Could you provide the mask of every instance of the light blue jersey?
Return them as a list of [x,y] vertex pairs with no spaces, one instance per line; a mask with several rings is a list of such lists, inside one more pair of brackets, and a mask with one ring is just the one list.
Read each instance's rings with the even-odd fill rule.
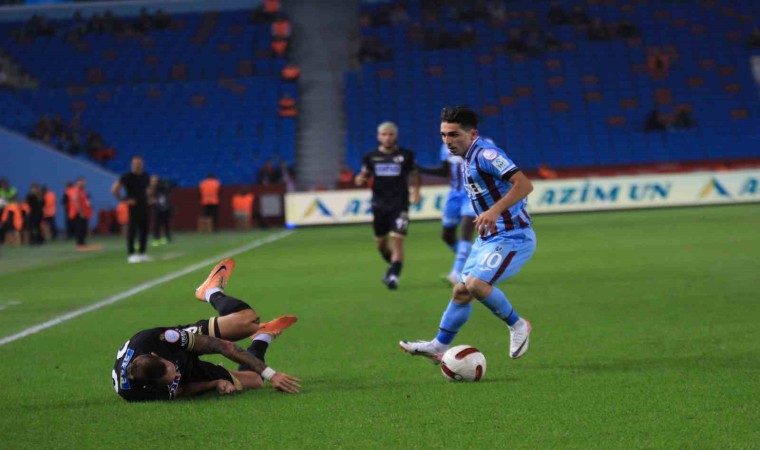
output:
[[[526,209],[528,199],[523,199],[501,214],[496,224],[496,230],[477,239],[468,257],[460,277],[463,282],[470,274],[493,285],[518,273],[524,264],[533,256],[536,246],[536,237],[531,227],[532,220]],[[508,181],[519,169],[503,150],[479,138],[474,141],[464,157],[462,175],[469,198],[478,216],[489,209],[511,189],[512,183]]]
[[[467,151],[462,168],[462,175],[468,196],[477,215],[481,214],[490,208],[504,196],[511,189],[512,184],[508,179],[520,170],[503,150],[493,144],[489,143],[478,137]],[[523,199],[501,215],[496,224],[496,230],[491,235],[501,232],[508,232],[516,229],[529,227],[532,221],[526,210],[527,199]]]
[[[471,203],[468,198],[464,185],[462,171],[463,158],[453,154],[449,151],[445,144],[442,144],[440,151],[440,160],[449,162],[450,173],[450,190],[447,196],[442,217],[442,225],[445,227],[452,227],[456,226],[460,223],[463,216],[472,217],[478,216],[473,209]],[[479,138],[487,143],[493,144],[493,141],[485,137]]]

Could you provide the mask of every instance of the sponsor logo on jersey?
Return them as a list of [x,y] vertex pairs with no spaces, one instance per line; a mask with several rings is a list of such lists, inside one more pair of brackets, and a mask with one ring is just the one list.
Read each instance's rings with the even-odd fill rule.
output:
[[477,183],[465,183],[464,186],[470,198],[473,198],[482,194],[485,192]]
[[492,163],[495,168],[501,172],[505,172],[505,171],[514,167],[514,164],[510,164],[507,160],[500,156],[496,158],[495,158]]
[[134,354],[134,350],[129,348],[122,362],[120,370],[120,390],[129,390],[131,387],[127,373],[127,368]]
[[384,163],[382,164],[377,164],[375,167],[375,176],[399,176],[401,173],[401,165],[392,163]]

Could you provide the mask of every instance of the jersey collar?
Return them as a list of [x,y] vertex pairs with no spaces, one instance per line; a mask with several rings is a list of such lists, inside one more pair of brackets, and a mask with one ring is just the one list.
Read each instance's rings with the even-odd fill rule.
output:
[[469,161],[471,154],[476,147],[477,147],[480,140],[480,136],[478,136],[472,143],[465,155],[464,159],[468,161]]

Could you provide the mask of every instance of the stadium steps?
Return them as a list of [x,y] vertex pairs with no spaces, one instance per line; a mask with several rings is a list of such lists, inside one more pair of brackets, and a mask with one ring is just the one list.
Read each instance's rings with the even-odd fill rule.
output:
[[[308,189],[321,186],[331,186],[337,181],[340,162],[344,160],[344,138],[345,120],[343,106],[343,72],[349,67],[350,53],[345,37],[352,32],[358,17],[358,0],[325,0],[318,2],[307,0],[294,0],[286,3],[285,8],[291,19],[295,37],[291,51],[291,60],[303,70],[299,82],[300,98],[298,102],[299,116],[296,141],[298,168],[298,180],[300,187]],[[309,38],[299,39],[298,36],[319,36],[319,39]]]

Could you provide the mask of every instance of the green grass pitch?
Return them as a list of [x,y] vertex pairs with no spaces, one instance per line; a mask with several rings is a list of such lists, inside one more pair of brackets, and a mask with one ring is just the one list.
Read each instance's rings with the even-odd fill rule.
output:
[[[291,397],[269,388],[222,398],[212,394],[184,402],[128,405],[114,394],[110,374],[116,351],[135,332],[148,327],[186,323],[213,316],[213,308],[194,299],[192,290],[204,279],[211,266],[0,347],[0,449],[75,448],[518,448],[759,448],[760,440],[760,205],[544,216],[534,218],[539,250],[520,275],[500,285],[520,313],[534,324],[529,353],[517,362],[508,358],[508,334],[505,326],[479,304],[454,343],[476,345],[488,358],[488,369],[482,383],[448,383],[430,362],[401,353],[396,344],[401,339],[432,339],[451,290],[441,281],[453,257],[441,241],[438,222],[413,222],[399,291],[390,292],[379,281],[384,268],[374,248],[370,225],[301,229],[280,240],[241,254],[227,292],[247,300],[265,320],[289,312],[301,320],[271,345],[267,363],[303,379],[303,393]],[[122,239],[104,240],[105,252],[77,255],[69,242],[39,248],[3,249],[0,258],[0,339],[278,231],[245,234],[179,235],[176,243],[152,252],[159,260],[151,264],[127,265]]]

